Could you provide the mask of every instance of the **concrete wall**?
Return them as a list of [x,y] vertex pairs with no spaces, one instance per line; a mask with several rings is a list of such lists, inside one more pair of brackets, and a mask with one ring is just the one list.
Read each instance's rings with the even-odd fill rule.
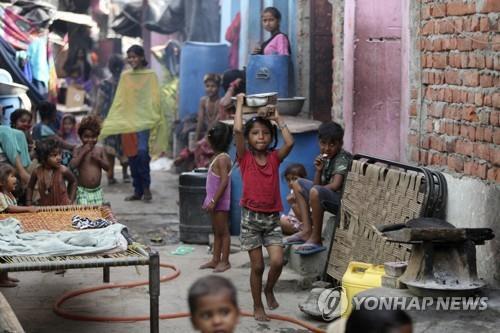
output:
[[[333,50],[333,75],[332,98],[332,119],[340,123],[345,126],[343,112],[344,95],[343,91],[344,87],[344,37],[344,21],[345,23],[344,14],[344,0],[329,0],[332,4],[332,28],[334,49]],[[349,25],[353,25],[352,21]]]
[[309,97],[310,85],[310,27],[311,23],[310,14],[310,7],[309,0],[298,0],[296,5],[297,10],[296,26],[297,36],[295,64],[294,68],[296,80],[296,95],[307,97],[301,113],[300,112],[299,117],[310,118],[310,105],[308,95]]
[[449,174],[445,174],[448,186],[447,216],[447,220],[457,227],[492,228],[497,238],[487,242],[483,245],[476,247],[477,253],[478,276],[484,279],[491,287],[500,288],[500,185],[494,186],[490,186],[479,180],[466,177],[457,177]]

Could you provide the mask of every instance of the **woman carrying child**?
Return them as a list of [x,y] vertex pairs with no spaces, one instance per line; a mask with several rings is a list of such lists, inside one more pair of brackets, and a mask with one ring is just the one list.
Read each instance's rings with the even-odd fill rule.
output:
[[[15,169],[10,165],[6,163],[0,163],[0,213],[32,213],[37,211],[36,207],[28,206],[17,206],[17,201],[15,196],[11,193],[15,191],[17,184],[17,179],[15,173]],[[7,272],[2,272],[0,275],[0,287],[16,287],[19,280],[14,278],[9,278]]]
[[214,272],[223,272],[229,269],[231,266],[229,262],[230,240],[229,228],[230,192],[231,186],[230,184],[232,164],[231,159],[227,152],[232,140],[232,129],[226,124],[219,122],[209,130],[207,137],[208,142],[213,150],[215,154],[209,167],[206,183],[206,190],[207,194],[203,204],[203,208],[208,211],[211,217],[214,235],[213,257],[211,261],[201,266],[200,269],[212,268]]
[[63,205],[69,205],[75,201],[77,181],[72,172],[66,167],[61,164],[62,159],[60,146],[58,142],[54,140],[44,140],[37,143],[35,150],[40,164],[32,173],[28,186],[26,197],[26,201],[27,205],[31,205],[33,201],[34,189],[38,187],[39,197],[38,205],[46,206]]
[[290,55],[291,51],[290,44],[287,35],[281,32],[280,29],[281,13],[277,8],[273,7],[268,7],[263,10],[261,18],[262,24],[265,30],[269,32],[271,36],[268,40],[264,41],[261,45],[254,48],[253,54],[268,55]]
[[[268,307],[275,310],[279,305],[275,298],[273,288],[281,273],[283,262],[283,244],[282,233],[279,218],[279,212],[283,209],[280,197],[279,180],[279,165],[290,152],[294,143],[293,137],[276,109],[270,118],[255,117],[246,122],[244,128],[242,109],[244,102],[245,94],[238,94],[234,127],[237,158],[241,172],[243,188],[240,204],[242,208],[241,235],[241,248],[249,253],[251,268],[250,281],[252,296],[254,303],[254,316],[256,320],[263,321],[269,320],[265,312],[261,297],[264,266],[262,246],[266,246],[270,259],[270,268],[264,292],[266,297]],[[277,140],[277,128],[271,123],[271,119],[275,121],[280,129],[284,140],[283,146],[276,150]]]

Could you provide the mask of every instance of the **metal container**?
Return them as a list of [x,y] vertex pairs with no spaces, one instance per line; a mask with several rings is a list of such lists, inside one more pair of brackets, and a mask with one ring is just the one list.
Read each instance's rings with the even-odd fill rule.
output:
[[206,194],[205,184],[206,185],[207,169],[196,169],[195,171],[182,173],[179,177],[179,216],[180,222],[179,226],[180,232],[180,240],[185,243],[202,244],[209,244],[209,235],[212,231],[210,216],[201,208]]
[[303,106],[306,99],[305,97],[294,97],[290,98],[278,98],[278,102],[277,104],[278,110],[280,115],[294,116],[298,115],[301,111]]

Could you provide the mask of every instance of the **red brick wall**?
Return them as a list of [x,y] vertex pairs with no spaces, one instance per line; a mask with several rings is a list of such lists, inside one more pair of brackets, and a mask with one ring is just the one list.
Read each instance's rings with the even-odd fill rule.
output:
[[413,74],[417,79],[411,85],[409,152],[409,159],[424,165],[440,166],[454,172],[500,183],[500,0],[420,0],[420,29],[417,40],[420,51],[420,64]]

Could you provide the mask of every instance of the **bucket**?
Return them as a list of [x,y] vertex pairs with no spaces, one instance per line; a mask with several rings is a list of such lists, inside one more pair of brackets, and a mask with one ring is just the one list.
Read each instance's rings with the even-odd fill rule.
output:
[[384,265],[377,265],[360,262],[353,262],[355,261],[349,263],[347,270],[342,279],[342,286],[345,290],[348,303],[347,309],[343,316],[344,317],[348,317],[352,310],[352,298],[358,293],[368,289],[379,287],[381,286],[381,282],[382,276],[385,275]]
[[179,213],[180,225],[179,223],[180,239],[182,242],[196,244],[209,244],[209,235],[212,231],[210,216],[201,208],[206,194],[205,184],[206,185],[207,169],[197,169],[191,172],[184,172],[179,177]]

